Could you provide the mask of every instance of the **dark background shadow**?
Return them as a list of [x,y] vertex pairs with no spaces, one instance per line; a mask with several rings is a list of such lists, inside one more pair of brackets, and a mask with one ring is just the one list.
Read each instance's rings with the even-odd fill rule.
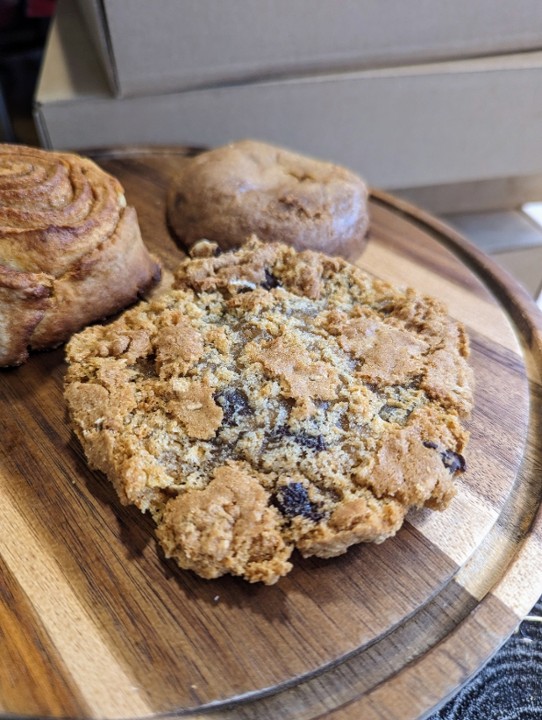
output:
[[39,145],[38,139],[32,116],[32,104],[50,21],[55,9],[56,0],[0,0],[0,142],[21,143],[32,145]]

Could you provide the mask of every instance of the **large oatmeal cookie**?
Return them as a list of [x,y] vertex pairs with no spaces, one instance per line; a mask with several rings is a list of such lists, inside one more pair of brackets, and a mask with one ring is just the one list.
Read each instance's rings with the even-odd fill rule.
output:
[[409,508],[424,506],[442,510],[454,495],[453,476],[465,469],[462,453],[468,437],[460,422],[471,411],[471,373],[467,364],[468,340],[462,327],[450,319],[439,301],[390,286],[340,259],[254,239],[237,252],[215,255],[213,244],[203,242],[177,270],[174,289],[151,302],[139,304],[110,325],[87,328],[69,342],[66,395],[73,424],[91,466],[107,473],[122,501],[151,512],[157,524],[157,534],[167,557],[209,579],[228,573],[271,584],[291,569],[290,556],[295,547],[305,556],[334,557],[360,541],[380,542],[398,531]]

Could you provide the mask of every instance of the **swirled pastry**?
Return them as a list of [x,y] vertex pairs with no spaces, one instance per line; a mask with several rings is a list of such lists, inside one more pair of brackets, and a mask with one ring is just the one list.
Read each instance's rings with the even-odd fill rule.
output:
[[88,159],[73,154],[53,152],[22,146],[0,145],[0,366],[20,364],[26,360],[29,349],[44,349],[59,345],[88,323],[104,318],[130,304],[160,277],[160,266],[149,254],[142,240],[134,207],[127,207],[123,189],[119,182]]
[[204,238],[217,243],[223,250],[241,246],[253,232],[262,240],[287,243],[299,250],[310,249],[348,258],[358,256],[365,246],[369,220],[367,204],[368,190],[363,180],[350,170],[258,141],[242,140],[201,154],[187,161],[172,182],[168,198],[168,221],[175,234],[187,248]]

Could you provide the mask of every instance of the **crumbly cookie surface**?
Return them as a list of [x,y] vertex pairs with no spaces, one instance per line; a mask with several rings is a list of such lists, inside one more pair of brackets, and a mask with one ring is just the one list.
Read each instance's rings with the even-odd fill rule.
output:
[[380,542],[397,532],[411,506],[444,509],[454,494],[453,477],[466,468],[462,454],[468,437],[461,423],[471,410],[471,372],[467,364],[468,342],[465,332],[438,301],[392,287],[340,259],[279,244],[262,244],[255,239],[236,252],[215,255],[212,243],[199,243],[193,256],[178,267],[173,291],[130,310],[110,325],[90,327],[72,338],[67,348],[68,364],[65,392],[73,425],[91,466],[107,473],[122,501],[152,513],[157,525],[157,535],[167,557],[209,579],[228,573],[271,584],[291,569],[291,552],[296,548],[305,556],[331,557],[362,541]]
[[186,161],[172,182],[168,195],[167,211],[169,224],[186,248],[204,238],[216,242],[224,250],[241,246],[253,232],[264,242],[284,242],[299,250],[310,249],[345,257],[358,257],[364,249],[369,222],[367,185],[359,176],[344,167],[293,152],[270,144],[252,140],[241,140],[203,153]]

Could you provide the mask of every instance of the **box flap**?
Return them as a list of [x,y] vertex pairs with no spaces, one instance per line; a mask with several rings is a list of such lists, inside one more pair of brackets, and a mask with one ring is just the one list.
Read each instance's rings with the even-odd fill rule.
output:
[[102,0],[78,0],[79,9],[91,40],[100,59],[105,73],[108,79],[111,92],[118,94],[118,84],[116,74],[116,67],[106,18]]
[[39,103],[51,103],[70,100],[74,98],[97,97],[107,98],[111,96],[106,76],[79,11],[78,5],[71,0],[59,0],[56,13],[50,29],[37,87],[35,99]]

